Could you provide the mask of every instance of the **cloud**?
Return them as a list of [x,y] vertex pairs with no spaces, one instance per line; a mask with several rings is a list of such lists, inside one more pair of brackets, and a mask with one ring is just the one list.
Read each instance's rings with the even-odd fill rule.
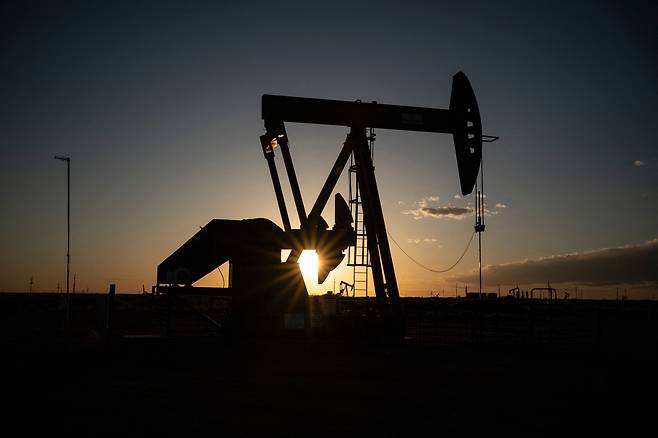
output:
[[459,194],[455,194],[454,197],[454,199],[462,199],[462,198]]
[[[439,196],[431,196],[423,199],[415,203],[419,208],[401,211],[403,214],[413,216],[415,220],[426,218],[444,218],[460,220],[470,216],[475,212],[471,201],[466,201],[465,207],[454,206],[450,204],[443,206],[433,206],[429,203],[436,202],[440,199]],[[507,205],[500,203],[494,205],[500,210],[490,210],[485,207],[485,216],[495,216],[501,213],[500,209],[506,209]],[[458,195],[454,195],[455,199],[461,199]]]
[[407,243],[419,244],[422,243],[433,243],[437,242],[437,239],[433,238],[408,238],[407,241]]
[[[483,270],[483,275],[487,283],[512,284],[534,284],[550,282],[555,284],[562,283],[575,283],[599,286],[622,284],[649,285],[658,285],[658,238],[640,244],[594,250],[554,256],[530,260],[519,261],[503,264],[486,266]],[[477,271],[455,276],[448,280],[455,281],[468,282],[477,281]]]
[[465,217],[469,216],[473,213],[473,209],[469,207],[456,207],[450,206],[438,207],[420,206],[419,208],[412,210],[408,210],[401,212],[404,214],[411,215],[418,220],[426,217],[439,218],[447,218],[460,220]]
[[402,211],[403,214],[407,215],[411,215],[416,219],[421,219],[426,217],[441,218],[447,218],[460,220],[469,215],[473,212],[473,208],[469,207],[456,207],[451,205],[445,206],[430,206],[430,201],[435,203],[440,200],[440,196],[428,196],[430,197],[424,198],[417,202],[418,208],[409,210]]
[[637,167],[641,167],[646,165],[646,162],[640,160],[636,160],[632,163]]

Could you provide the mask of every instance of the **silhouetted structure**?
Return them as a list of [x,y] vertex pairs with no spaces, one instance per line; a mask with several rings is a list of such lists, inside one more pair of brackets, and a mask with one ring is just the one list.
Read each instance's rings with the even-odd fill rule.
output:
[[[375,128],[453,134],[462,194],[467,195],[473,190],[481,163],[482,127],[476,99],[467,77],[460,72],[454,75],[449,109],[439,109],[268,95],[262,96],[262,112],[266,133],[260,137],[261,146],[269,168],[284,230],[267,219],[254,219],[239,221],[214,219],[158,267],[158,291],[179,294],[182,290],[171,285],[189,286],[225,262],[229,261],[229,291],[223,291],[234,296],[235,308],[241,320],[267,316],[275,326],[280,326],[286,315],[305,313],[307,292],[297,262],[304,249],[315,249],[319,258],[318,282],[323,283],[327,276],[344,258],[343,250],[357,241],[350,210],[342,196],[335,194],[335,225],[331,230],[321,215],[348,160],[352,154],[360,192],[369,256],[380,314],[396,317],[401,315],[398,289],[366,129]],[[350,132],[310,212],[306,213],[288,144],[285,122],[347,126]],[[274,157],[276,147],[281,150],[300,224],[300,229],[292,229]],[[281,249],[291,249],[290,256],[282,263],[280,259]]]

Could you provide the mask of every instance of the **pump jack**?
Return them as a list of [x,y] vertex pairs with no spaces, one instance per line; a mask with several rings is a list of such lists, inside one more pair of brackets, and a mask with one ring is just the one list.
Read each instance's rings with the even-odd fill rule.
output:
[[[389,129],[452,134],[456,153],[461,192],[466,195],[472,192],[478,175],[482,150],[482,129],[478,106],[471,86],[465,74],[459,71],[453,78],[449,110],[441,109],[270,95],[262,95],[262,112],[266,133],[259,138],[268,165],[284,229],[264,218],[239,221],[213,220],[158,266],[157,290],[165,293],[180,292],[179,284],[188,287],[226,261],[230,261],[229,288],[221,293],[231,294],[239,314],[262,317],[267,315],[281,322],[285,313],[304,312],[307,293],[297,261],[303,249],[316,249],[319,259],[318,282],[322,284],[328,275],[344,258],[344,250],[356,241],[349,208],[340,194],[335,197],[335,225],[331,230],[321,215],[350,156],[354,154],[363,205],[363,210],[376,297],[381,314],[397,317],[401,315],[399,292],[365,128]],[[285,122],[346,126],[350,129],[345,142],[310,212],[306,214],[289,147]],[[300,229],[292,229],[274,158],[276,147],[281,151],[300,224]],[[292,249],[285,263],[280,261],[280,249]]]

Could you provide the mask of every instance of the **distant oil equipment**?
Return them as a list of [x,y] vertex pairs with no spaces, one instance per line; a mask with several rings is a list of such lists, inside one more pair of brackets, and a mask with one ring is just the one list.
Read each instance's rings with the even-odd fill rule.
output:
[[[265,218],[239,220],[213,219],[158,266],[156,292],[181,301],[186,294],[224,295],[232,297],[232,325],[242,331],[257,327],[270,333],[289,328],[309,328],[311,323],[308,294],[298,263],[302,250],[316,250],[319,259],[318,283],[323,283],[329,273],[343,261],[345,248],[358,246],[360,228],[351,226],[361,220],[368,237],[361,242],[367,247],[368,259],[365,263],[372,273],[379,318],[390,321],[396,327],[402,316],[398,286],[372,161],[372,129],[384,129],[452,134],[454,143],[461,191],[464,196],[473,191],[480,169],[483,139],[481,121],[477,102],[469,81],[464,73],[459,72],[453,76],[449,109],[428,108],[271,95],[262,95],[262,116],[266,132],[260,136],[260,144],[268,166],[284,229]],[[344,126],[350,129],[346,139],[309,214],[305,209],[289,146],[289,138],[285,128],[285,122]],[[350,157],[350,170],[356,177],[362,216],[355,217],[342,196],[336,192],[334,218],[335,224],[331,229],[321,215]],[[292,228],[274,157],[276,148],[281,151],[300,225],[297,229]],[[229,262],[228,288],[207,288],[191,287],[195,282],[226,262]],[[281,250],[291,250],[286,260],[281,262]],[[477,233],[484,230],[483,222],[476,228]]]
[[524,291],[520,289],[518,285],[513,288],[509,289],[508,296],[518,299],[541,299],[554,300],[558,299],[558,292],[556,288],[551,287],[549,282],[548,287],[538,287],[532,288],[528,291]]

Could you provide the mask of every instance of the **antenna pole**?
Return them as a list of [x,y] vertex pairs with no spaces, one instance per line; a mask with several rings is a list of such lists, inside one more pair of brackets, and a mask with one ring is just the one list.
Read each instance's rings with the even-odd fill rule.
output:
[[71,158],[67,156],[55,156],[54,158],[61,161],[65,161],[67,164],[67,250],[66,287],[65,303],[66,311],[66,319],[68,323],[69,317],[69,289],[70,267],[70,166]]
[[475,231],[478,235],[478,253],[479,275],[479,295],[482,299],[482,244],[481,237],[482,233],[485,229],[485,225],[483,219],[484,212],[483,205],[483,195],[481,191],[476,191],[476,214]]
[[69,316],[69,289],[70,267],[70,157],[67,157],[67,218],[67,262],[66,295],[66,316],[68,322]]
[[484,159],[480,155],[480,222],[482,225],[482,230],[478,234],[478,267],[480,271],[480,299],[482,299],[482,231],[484,231]]
[[479,232],[478,235],[478,242],[479,264],[479,290],[480,298],[482,298],[482,251],[481,232]]

